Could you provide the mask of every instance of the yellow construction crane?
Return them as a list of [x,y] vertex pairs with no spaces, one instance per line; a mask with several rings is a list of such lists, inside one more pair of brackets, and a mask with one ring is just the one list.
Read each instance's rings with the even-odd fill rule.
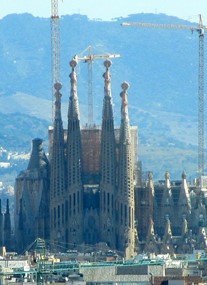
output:
[[199,38],[199,59],[198,82],[198,172],[199,176],[203,176],[204,174],[204,36],[205,32],[207,29],[207,27],[203,25],[202,18],[200,14],[199,17],[199,22],[198,26],[193,26],[174,24],[160,24],[154,23],[132,22],[126,22],[122,23],[122,26],[136,26],[146,28],[154,28],[181,29],[185,29],[198,32]]
[[[88,63],[88,124],[91,125],[94,123],[93,114],[93,78],[92,66],[93,62],[97,59],[116,58],[120,57],[120,54],[92,54],[91,51],[92,47],[90,46],[89,46],[79,55],[75,55],[73,59],[75,59],[77,62],[82,61],[86,63]],[[88,50],[88,54],[84,56],[82,56],[83,52],[85,51]]]
[[54,87],[56,83],[60,84],[60,38],[59,23],[58,4],[58,0],[51,0],[51,47],[52,67],[52,120],[53,122],[54,112],[53,110],[54,106],[54,97],[55,89]]

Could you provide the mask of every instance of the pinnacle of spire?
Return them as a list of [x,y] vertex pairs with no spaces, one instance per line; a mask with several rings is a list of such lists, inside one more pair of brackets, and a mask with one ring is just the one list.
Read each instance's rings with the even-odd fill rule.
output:
[[182,206],[187,206],[187,210],[190,211],[191,208],[190,197],[189,191],[186,178],[186,174],[183,170],[182,177],[182,182],[180,192],[179,201],[179,205]]
[[54,84],[55,94],[55,119],[57,119],[61,118],[61,98],[62,94],[60,92],[60,88],[61,90],[62,86],[60,83],[56,83]]
[[106,60],[105,62],[104,60],[104,66],[106,67],[106,71],[103,75],[104,79],[105,79],[105,83],[104,90],[105,96],[110,96],[111,98],[111,77],[110,70],[109,70],[112,63],[110,60]]
[[165,173],[165,186],[163,190],[162,203],[162,205],[169,207],[173,207],[173,200],[171,188],[170,179],[170,174],[167,170]]
[[148,186],[147,184],[148,188],[154,189],[153,180],[153,174],[150,170],[148,173]]
[[170,220],[168,217],[166,220],[165,230],[165,234],[164,235],[166,238],[169,237],[167,238],[172,237],[171,225]]
[[165,174],[165,188],[169,189],[170,187],[171,189],[170,180],[170,174],[167,170]]
[[111,120],[111,124],[113,128],[113,122],[112,124],[113,116],[112,100],[111,93],[111,77],[110,70],[109,70],[111,65],[111,61],[110,60],[106,60],[105,62],[104,60],[104,65],[106,68],[106,70],[104,74],[103,73],[104,83],[104,99],[102,116],[103,120]]
[[68,118],[75,118],[79,119],[79,110],[78,105],[77,88],[77,75],[75,71],[75,67],[77,66],[77,61],[74,59],[70,61],[70,65],[72,69],[72,71],[69,76],[70,78],[71,85],[70,100],[68,114]]
[[182,179],[185,180],[186,180],[187,175],[186,174],[184,170],[182,173]]
[[121,99],[122,97],[122,101],[121,110],[122,118],[128,119],[128,98],[127,98],[128,96],[127,91],[129,87],[129,83],[125,82],[124,81],[121,85],[121,87],[123,90],[120,94]]
[[121,108],[121,122],[120,135],[120,139],[122,142],[123,143],[129,144],[130,142],[130,128],[129,124],[128,107],[128,96],[127,91],[129,87],[129,85],[127,82],[123,82],[121,85],[121,87],[123,90],[120,94],[121,99],[122,97]]

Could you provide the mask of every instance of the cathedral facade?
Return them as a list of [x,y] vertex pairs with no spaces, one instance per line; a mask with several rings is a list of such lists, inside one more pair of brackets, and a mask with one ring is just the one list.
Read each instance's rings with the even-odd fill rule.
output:
[[49,157],[47,158],[42,147],[42,141],[34,138],[31,156],[27,170],[20,173],[16,180],[15,194],[16,198],[15,219],[15,232],[18,250],[22,250],[38,237],[49,239],[53,244],[62,245],[67,249],[72,249],[84,244],[93,244],[104,243],[110,248],[123,252],[126,257],[134,256],[135,242],[135,204],[134,194],[135,184],[136,146],[137,128],[131,128],[129,123],[127,90],[129,86],[125,81],[121,86],[121,121],[119,129],[114,127],[111,88],[110,60],[105,61],[104,86],[104,93],[101,128],[96,126],[81,128],[80,121],[77,87],[76,60],[70,62],[72,71],[69,76],[71,85],[68,112],[68,123],[67,130],[63,129],[61,113],[61,84],[55,84],[55,114],[53,127],[49,132]]
[[147,182],[141,183],[141,170],[137,166],[137,127],[130,126],[128,110],[128,82],[121,83],[121,119],[119,128],[114,127],[111,87],[110,60],[105,60],[104,87],[104,92],[101,127],[94,126],[82,127],[80,119],[77,88],[76,61],[72,60],[70,64],[72,70],[70,74],[71,87],[69,101],[67,130],[63,129],[61,110],[61,84],[55,84],[55,113],[53,126],[49,131],[49,158],[45,155],[41,139],[34,139],[30,160],[27,169],[21,172],[16,179],[15,192],[15,230],[16,250],[20,252],[24,250],[38,237],[50,241],[54,246],[62,246],[63,250],[72,249],[82,250],[80,246],[104,244],[109,248],[121,253],[127,258],[131,258],[137,253],[143,252],[152,253],[174,253],[191,252],[195,249],[202,249],[206,248],[207,200],[205,190],[197,186],[189,187],[185,173],[182,174],[181,182],[175,185],[170,182],[170,174],[166,172],[164,181],[154,186],[152,173],[149,172]]

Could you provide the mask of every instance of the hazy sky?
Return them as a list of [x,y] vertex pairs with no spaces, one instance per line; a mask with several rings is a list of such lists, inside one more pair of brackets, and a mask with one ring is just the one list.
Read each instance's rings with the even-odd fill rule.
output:
[[[78,13],[79,14],[87,15],[90,19],[97,18],[108,20],[121,16],[126,16],[130,14],[134,14],[143,12],[146,13],[163,13],[169,15],[176,16],[183,19],[196,22],[198,14],[202,14],[204,24],[207,24],[207,0],[59,0],[59,14],[61,15]],[[51,11],[51,0],[0,0],[0,18],[1,18],[8,14],[15,13],[23,13],[27,12],[39,17],[50,17]]]

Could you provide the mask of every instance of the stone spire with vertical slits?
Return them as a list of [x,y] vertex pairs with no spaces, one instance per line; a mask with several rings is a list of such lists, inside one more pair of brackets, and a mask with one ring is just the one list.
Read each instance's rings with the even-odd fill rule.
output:
[[5,214],[4,215],[4,243],[7,249],[7,250],[11,250],[11,219],[9,207],[9,199],[7,199],[6,210]]
[[69,206],[68,205],[69,213],[69,219],[68,238],[68,242],[71,244],[81,243],[83,239],[83,198],[82,175],[81,176],[82,168],[82,157],[81,134],[80,126],[79,109],[77,91],[77,76],[75,70],[77,63],[74,59],[69,63],[73,71],[69,74],[71,85],[71,89],[69,101],[68,118],[67,146],[67,194]]
[[147,187],[146,191],[148,192],[147,195],[148,201],[146,201],[146,203],[148,206],[148,211],[147,216],[149,217],[148,220],[149,223],[149,219],[153,217],[154,216],[154,212],[155,196],[154,186],[153,177],[153,173],[150,171],[149,170],[148,177]]
[[101,233],[101,240],[105,241],[109,245],[113,248],[115,247],[114,222],[115,224],[114,217],[115,194],[116,172],[116,147],[114,127],[114,123],[112,103],[111,88],[111,76],[110,71],[111,61],[107,60],[104,63],[106,70],[103,75],[104,79],[104,96],[102,118],[101,144],[100,169],[101,175],[100,190],[101,200],[100,207],[101,227],[100,225]]
[[153,178],[153,174],[150,170],[150,172],[148,172],[148,175],[147,188],[151,190],[151,194],[154,198],[154,185]]
[[64,208],[66,185],[66,170],[65,168],[66,164],[64,152],[64,133],[62,120],[61,113],[61,98],[62,94],[60,92],[62,86],[59,82],[54,85],[55,91],[55,113],[53,127],[52,141],[53,141],[52,145],[50,161],[51,168],[50,191],[50,196],[51,228],[51,239],[57,239],[57,232],[64,240],[64,232],[63,227],[65,222],[61,220],[60,215],[57,214],[60,209]]
[[64,195],[66,186],[65,183],[66,179],[65,172],[65,167],[64,144],[64,135],[62,119],[61,114],[61,98],[62,94],[60,93],[61,85],[60,83],[56,83],[54,87],[55,87],[56,92],[55,93],[55,114],[53,130],[53,140],[51,156],[50,163],[51,161],[51,183],[50,187],[51,199],[59,199]]
[[154,253],[157,254],[158,252],[158,248],[156,239],[154,229],[154,223],[152,218],[150,218],[148,228],[148,232],[146,237],[146,241],[144,249],[144,252],[150,253]]
[[190,215],[191,211],[191,205],[189,189],[187,184],[186,175],[184,171],[183,170],[182,177],[182,182],[180,190],[179,200],[178,201],[179,211],[180,217],[182,217],[184,213],[186,216]]
[[[173,199],[172,194],[170,180],[170,174],[171,173],[167,172],[165,174],[165,186],[163,192],[162,200],[161,205],[163,207],[173,207],[174,203],[173,204]],[[169,210],[170,209],[166,210],[169,211]]]
[[128,111],[128,96],[127,91],[130,85],[125,81],[121,86],[123,90],[120,95],[121,97],[121,121],[120,132],[119,145],[118,178],[118,182],[117,197],[119,218],[118,227],[119,244],[125,252],[126,257],[129,258],[134,255],[134,235],[135,231],[134,226],[134,167],[132,155],[132,145],[131,140],[129,120]]
[[174,250],[172,240],[172,236],[171,223],[169,218],[166,218],[165,226],[165,230],[162,242],[161,251],[162,253],[167,254],[165,253],[170,253],[170,254],[174,253]]
[[174,203],[171,188],[170,178],[170,174],[171,173],[167,172],[165,174],[165,184],[163,188],[163,192],[162,196],[161,203],[159,210],[157,212],[158,221],[160,228],[162,228],[164,231],[164,226],[166,218],[167,217],[169,217],[170,220],[174,220],[175,214],[174,207]]
[[74,59],[70,63],[72,70],[69,76],[71,83],[71,91],[69,101],[68,118],[68,122],[67,145],[67,164],[68,174],[67,172],[68,180],[68,187],[76,185],[76,187],[81,187],[82,183],[81,178],[82,157],[81,152],[81,135],[80,126],[79,109],[77,91],[77,76],[75,70],[77,63]]

